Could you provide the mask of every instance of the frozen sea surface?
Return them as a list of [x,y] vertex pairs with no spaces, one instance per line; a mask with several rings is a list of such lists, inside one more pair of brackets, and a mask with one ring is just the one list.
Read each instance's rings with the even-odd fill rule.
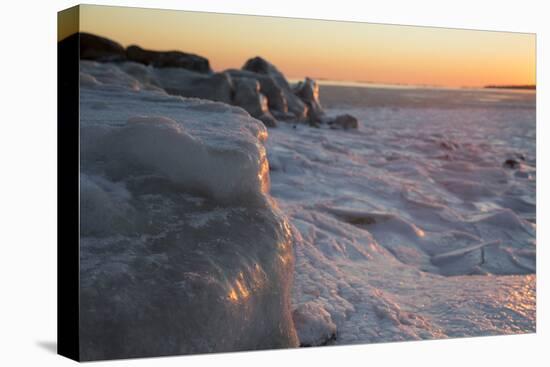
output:
[[[328,343],[343,344],[531,332],[535,331],[535,285],[536,281],[535,200],[536,163],[535,142],[535,94],[530,92],[436,89],[399,89],[323,86],[320,95],[329,114],[350,113],[359,119],[359,129],[345,131],[286,125],[270,130],[267,148],[271,172],[271,192],[300,233],[301,241],[295,246],[296,260],[293,299],[296,325],[301,342],[307,345]],[[504,164],[508,159],[517,162],[512,166]]]

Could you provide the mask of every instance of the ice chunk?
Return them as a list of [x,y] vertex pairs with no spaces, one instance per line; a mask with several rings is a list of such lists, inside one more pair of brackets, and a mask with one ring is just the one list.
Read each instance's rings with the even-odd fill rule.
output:
[[301,346],[316,346],[325,345],[336,338],[336,326],[333,322],[330,314],[321,306],[313,302],[308,302],[301,305],[293,311],[293,318],[297,328]]
[[242,109],[218,103],[170,96],[162,91],[150,90],[116,65],[81,62],[81,74],[93,77],[97,82],[81,84],[81,166],[80,321],[81,357],[85,360],[290,347],[299,346],[291,315],[290,291],[294,265],[292,228],[269,196],[269,169],[263,144],[267,136],[266,128]]

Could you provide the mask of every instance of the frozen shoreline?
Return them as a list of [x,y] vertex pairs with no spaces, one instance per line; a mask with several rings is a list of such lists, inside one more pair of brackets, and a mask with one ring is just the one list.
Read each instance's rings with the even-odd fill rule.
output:
[[[318,313],[327,312],[330,316],[318,330],[329,330],[335,326],[337,337],[331,343],[340,344],[534,332],[536,300],[535,185],[536,175],[534,102],[521,94],[503,94],[501,99],[486,99],[491,93],[460,93],[466,104],[426,108],[402,95],[383,104],[362,108],[350,101],[350,106],[332,112],[351,111],[361,122],[357,131],[334,131],[297,126],[270,130],[267,148],[271,169],[272,193],[301,234],[302,240],[296,247],[297,260],[294,293],[294,307],[305,305]],[[434,102],[447,96],[433,92],[424,98]],[[504,164],[508,157],[519,157],[517,167]],[[379,94],[397,93],[384,90]],[[313,341],[319,336],[307,335]]]
[[[106,218],[98,215],[84,244],[84,278],[112,272],[117,280],[141,272],[129,262],[138,255],[152,260],[151,269],[177,269],[190,255],[216,262],[216,252],[195,248],[185,255],[207,228],[213,236],[205,241],[214,247],[224,226],[232,249],[215,280],[212,295],[225,296],[212,313],[226,316],[229,330],[242,323],[241,317],[248,315],[247,327],[222,337],[223,342],[210,345],[215,328],[200,324],[200,336],[173,329],[176,340],[160,354],[187,353],[298,346],[290,314],[291,310],[301,345],[343,344],[532,332],[535,328],[536,284],[535,201],[536,177],[534,103],[530,95],[488,91],[421,91],[333,89],[322,87],[321,99],[332,116],[352,113],[359,121],[358,130],[332,130],[327,123],[316,129],[305,124],[282,122],[269,131],[243,110],[222,104],[170,96],[149,80],[153,69],[122,63],[97,63],[85,61],[81,65],[83,121],[92,143],[110,135],[111,143],[98,147],[90,144],[91,158],[99,151],[103,157],[91,159],[84,178],[100,206],[113,209]],[[271,293],[241,304],[240,313],[231,314],[231,303],[254,293],[256,281],[272,283]],[[204,267],[201,272],[191,271],[182,284],[210,284],[212,268]],[[179,256],[151,256],[151,246],[178,247],[183,245]],[[265,249],[249,246],[257,231],[270,233],[257,243],[271,243],[269,255],[261,255]],[[285,325],[278,336],[261,337],[282,320]],[[271,327],[260,319],[262,306],[272,310]],[[291,300],[289,272],[294,257],[296,262]],[[145,333],[155,330],[151,319],[137,328]],[[106,266],[97,265],[97,252],[105,251]],[[142,341],[137,340],[125,354],[133,355]],[[115,157],[121,165],[110,168],[104,164]],[[264,220],[246,224],[259,211]],[[183,286],[182,300],[190,296],[189,287]],[[146,219],[135,221],[135,212],[145,213]],[[236,226],[248,234],[242,236],[230,229]],[[227,264],[237,264],[245,272],[234,271]],[[268,176],[276,205],[269,198]],[[129,240],[144,228],[152,231]],[[129,302],[121,306],[139,312]],[[175,278],[162,286],[172,288]],[[182,326],[189,317],[180,314]],[[234,344],[238,333],[243,344]],[[211,151],[221,145],[223,153]],[[261,271],[255,265],[262,257]],[[166,295],[165,304],[175,301]],[[139,227],[152,221],[153,227]],[[201,308],[200,302],[187,306]],[[294,241],[294,256],[289,246]],[[99,285],[88,283],[90,290]]]

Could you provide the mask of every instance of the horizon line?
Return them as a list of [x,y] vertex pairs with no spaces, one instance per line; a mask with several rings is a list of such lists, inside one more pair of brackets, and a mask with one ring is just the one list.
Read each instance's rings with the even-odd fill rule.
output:
[[[338,79],[316,76],[309,76],[305,75],[301,76],[287,75],[283,74],[287,80],[291,80],[298,81],[303,79],[309,77],[321,84],[339,83],[374,84],[392,86],[432,88],[467,89],[495,89],[512,90],[518,87],[534,87],[535,91],[537,83],[491,83],[476,85],[460,85],[421,83],[405,83],[368,80]],[[125,49],[133,45],[143,48],[138,42],[132,42],[125,45],[118,41],[112,38],[96,32],[94,33],[79,29],[57,42],[59,42],[75,34],[87,33],[93,35],[105,38],[115,42],[121,45]],[[204,57],[210,62],[210,58],[208,56],[177,48],[168,48],[164,49],[148,49],[147,50],[159,52],[178,52],[197,55]],[[213,70],[213,72],[223,72],[232,68],[236,68],[240,69],[243,66],[237,67],[233,66],[222,70]],[[263,57],[257,54],[248,58],[259,57]],[[205,13],[201,11],[194,11],[198,13]],[[432,27],[438,28],[447,29],[442,27]],[[521,32],[509,32],[512,33],[523,33]],[[301,19],[299,18],[288,18],[291,19]],[[264,58],[267,62],[272,62]],[[157,9],[161,11],[166,9]],[[522,89],[525,90],[532,90],[530,89]]]

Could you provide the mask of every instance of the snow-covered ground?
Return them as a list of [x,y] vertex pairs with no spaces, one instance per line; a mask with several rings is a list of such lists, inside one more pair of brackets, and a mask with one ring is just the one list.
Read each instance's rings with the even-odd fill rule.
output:
[[[328,343],[342,344],[528,332],[535,331],[535,184],[536,174],[534,93],[513,91],[357,88],[325,86],[321,90],[321,101],[328,109],[329,114],[350,113],[360,120],[359,130],[314,129],[301,125],[270,129],[267,150],[271,168],[272,194],[300,232],[302,239],[295,247],[296,261],[293,300],[298,333],[303,344],[316,344],[336,333]],[[509,158],[518,163],[513,169],[503,163]]]
[[370,88],[321,86],[321,100],[329,115],[350,113],[359,119],[359,129],[333,130],[283,122],[269,130],[242,109],[208,101],[170,96],[147,79],[152,75],[145,66],[131,65],[133,77],[123,71],[128,65],[81,62],[81,210],[81,336],[86,359],[286,347],[301,345],[342,344],[528,332],[535,331],[535,183],[536,175],[534,94],[530,92]]

